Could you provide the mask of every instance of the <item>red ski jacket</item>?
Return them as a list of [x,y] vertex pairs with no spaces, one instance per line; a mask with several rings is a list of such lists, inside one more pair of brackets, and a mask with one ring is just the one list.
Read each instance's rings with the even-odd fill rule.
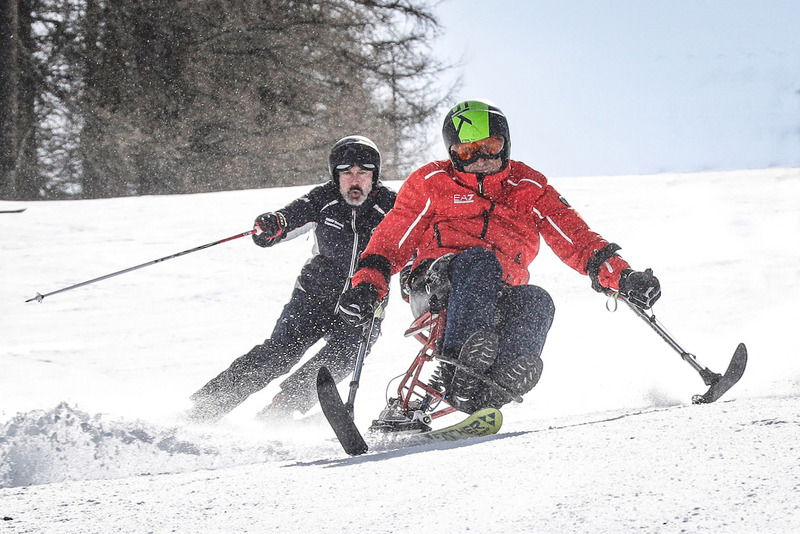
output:
[[[521,285],[529,282],[528,266],[538,254],[541,236],[563,262],[582,274],[587,274],[587,264],[595,252],[610,244],[592,230],[548,182],[545,176],[520,162],[511,160],[503,171],[479,179],[478,175],[457,171],[449,160],[431,162],[413,172],[400,189],[394,207],[377,227],[361,257],[360,268],[353,278],[352,286],[366,281],[377,287],[381,299],[388,291],[388,278],[402,269],[415,253],[414,266],[423,260],[461,251],[477,246],[491,250],[496,254],[503,271],[503,281],[511,285]],[[621,257],[614,255],[603,262],[598,272],[598,281],[604,288],[618,289],[620,271],[630,266]]]

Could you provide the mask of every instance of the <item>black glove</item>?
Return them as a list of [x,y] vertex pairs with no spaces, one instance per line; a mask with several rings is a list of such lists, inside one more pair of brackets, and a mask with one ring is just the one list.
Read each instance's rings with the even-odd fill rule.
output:
[[376,288],[370,283],[363,282],[345,291],[339,299],[338,312],[344,321],[353,326],[359,326],[364,324],[373,316],[378,303],[378,293]]
[[631,303],[643,309],[650,309],[660,297],[661,293],[659,280],[652,274],[652,269],[648,268],[644,272],[640,272],[630,269],[626,269],[622,271],[619,284],[620,293]]
[[271,246],[277,242],[277,238],[281,237],[285,233],[286,221],[285,216],[279,212],[274,213],[265,213],[258,216],[254,223],[255,233],[251,235],[254,242],[261,247],[266,247]]

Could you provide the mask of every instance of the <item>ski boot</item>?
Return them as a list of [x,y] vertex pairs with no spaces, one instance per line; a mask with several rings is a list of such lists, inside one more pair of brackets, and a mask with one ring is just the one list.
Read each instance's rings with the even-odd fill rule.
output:
[[482,386],[487,380],[485,373],[496,360],[498,351],[498,335],[490,329],[482,329],[470,336],[461,349],[457,359],[452,359],[445,355],[438,357],[442,364],[439,376],[446,392],[445,399],[457,409],[466,413],[470,413],[481,406],[475,406],[476,397]]

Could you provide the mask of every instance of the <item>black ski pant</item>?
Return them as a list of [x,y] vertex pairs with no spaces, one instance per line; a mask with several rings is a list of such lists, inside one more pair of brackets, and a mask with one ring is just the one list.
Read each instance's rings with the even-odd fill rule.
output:
[[[231,365],[192,396],[198,418],[211,420],[220,418],[240,404],[252,394],[264,388],[274,379],[289,372],[312,346],[321,339],[327,341],[320,351],[281,383],[281,389],[291,408],[306,412],[317,402],[316,387],[316,376],[320,366],[327,366],[337,383],[347,377],[353,370],[363,334],[363,328],[350,326],[336,314],[337,292],[322,297],[313,296],[297,286],[277,322],[271,336],[262,343],[253,347],[249,352],[235,360]],[[380,334],[380,321],[376,321],[369,344],[368,351]]]

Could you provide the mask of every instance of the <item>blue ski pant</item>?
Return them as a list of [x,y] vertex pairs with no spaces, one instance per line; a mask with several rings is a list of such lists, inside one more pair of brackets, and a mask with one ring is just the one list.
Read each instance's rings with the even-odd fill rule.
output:
[[494,253],[484,248],[474,247],[458,254],[450,262],[449,270],[451,285],[447,308],[447,317],[443,346],[443,351],[458,354],[462,345],[474,333],[485,328],[493,328],[499,337],[497,366],[509,363],[522,356],[539,357],[541,353],[555,313],[555,307],[549,294],[542,288],[532,285],[510,286],[501,283],[502,269]]

